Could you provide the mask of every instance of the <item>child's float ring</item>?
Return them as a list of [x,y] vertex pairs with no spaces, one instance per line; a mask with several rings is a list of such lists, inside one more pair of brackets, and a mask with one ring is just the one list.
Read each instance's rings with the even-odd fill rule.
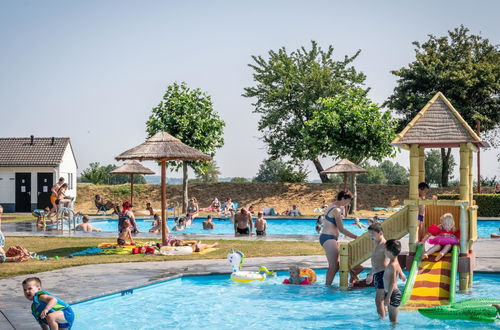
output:
[[316,274],[312,269],[308,268],[301,268],[300,271],[299,276],[307,276],[309,281],[309,284],[312,284],[316,282],[317,278]]
[[262,266],[258,269],[258,272],[246,271],[241,271],[242,263],[243,265],[244,256],[242,252],[238,251],[233,251],[227,255],[227,258],[230,262],[233,270],[230,277],[234,281],[243,283],[247,283],[253,281],[264,281],[267,277],[267,275],[275,275],[275,272],[269,271],[266,267]]

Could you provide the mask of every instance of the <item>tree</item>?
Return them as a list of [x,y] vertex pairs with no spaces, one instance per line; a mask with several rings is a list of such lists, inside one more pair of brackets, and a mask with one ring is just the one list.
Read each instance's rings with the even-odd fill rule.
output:
[[[500,121],[499,97],[500,91],[500,55],[499,46],[490,44],[489,40],[476,35],[469,34],[469,29],[461,25],[460,27],[448,32],[448,36],[438,37],[431,35],[425,43],[414,42],[416,56],[415,60],[406,67],[391,72],[398,77],[397,85],[394,92],[384,104],[397,111],[401,115],[400,128],[404,127],[429,100],[436,92],[441,91],[449,100],[469,125],[474,127],[476,119],[481,122],[481,131],[487,131],[494,128]],[[447,187],[450,168],[451,149],[441,149],[441,184]]]
[[[99,162],[89,163],[89,168],[82,171],[81,182],[89,182],[97,185],[104,184],[116,185],[130,183],[130,175],[116,174],[111,174],[111,171],[115,170],[118,167],[115,165],[111,165],[101,166]],[[143,175],[136,174],[134,177],[134,184],[145,184],[146,181]]]
[[[225,124],[213,107],[211,97],[206,93],[198,89],[189,89],[184,81],[182,84],[174,83],[168,87],[161,101],[158,106],[152,109],[152,113],[146,123],[146,131],[149,137],[160,131],[165,131],[179,139],[184,143],[199,150],[212,157],[215,155],[216,149],[222,147],[224,142],[223,135],[223,129]],[[168,164],[177,170],[183,165],[183,212],[185,212],[188,198],[188,175],[187,170],[188,166],[192,168],[196,174],[200,175],[204,173],[209,169],[211,165],[204,162],[177,162],[173,161]]]
[[231,178],[230,182],[237,183],[244,183],[249,182],[246,178],[242,177],[235,177]]
[[317,107],[312,113],[310,119],[304,123],[303,134],[304,139],[303,144],[307,146],[310,155],[332,156],[339,158],[346,158],[355,163],[360,163],[370,158],[381,161],[384,157],[394,155],[394,149],[390,144],[395,134],[396,121],[392,119],[389,111],[381,112],[379,107],[366,97],[365,91],[361,89],[351,89],[332,97],[320,100]]
[[359,56],[360,50],[350,57],[346,56],[340,62],[333,59],[334,46],[329,46],[327,50],[323,50],[316,42],[312,40],[310,51],[303,47],[288,54],[284,47],[277,51],[269,50],[267,60],[260,56],[252,56],[254,63],[249,65],[254,71],[253,76],[256,86],[245,88],[243,96],[256,98],[254,112],[261,115],[258,128],[263,134],[263,140],[267,145],[269,156],[276,158],[286,156],[296,163],[301,163],[305,160],[312,161],[322,181],[327,182],[329,177],[322,173],[323,167],[319,159],[319,154],[310,151],[308,146],[303,143],[306,139],[304,128],[307,121],[311,119],[316,108],[318,99],[335,96],[344,90],[362,86],[365,80],[365,75],[350,65]]
[[218,178],[221,173],[215,161],[210,161],[212,162],[207,162],[205,167],[202,173],[197,174],[197,179],[201,182],[211,183],[219,181],[218,180]]
[[307,178],[308,172],[299,167],[299,169],[295,170],[294,166],[286,163],[278,159],[265,159],[259,167],[259,170],[256,176],[253,180],[255,182],[305,182]]
[[[432,184],[436,184],[443,187],[441,168],[442,170],[442,159],[440,155],[440,151],[433,149],[429,150],[431,151],[426,152],[425,157],[425,170],[426,182]],[[450,172],[453,172],[454,168],[456,165],[453,155],[450,155],[449,160],[449,166]],[[454,177],[451,175],[445,179],[448,184],[448,181]]]
[[407,185],[409,181],[409,173],[407,169],[397,163],[398,162],[394,163],[388,160],[386,160],[381,163],[377,166],[381,169],[385,176],[388,184],[401,185]]
[[369,165],[368,163],[363,163],[361,166],[367,170],[368,172],[357,175],[357,182],[363,184],[387,184],[387,178],[386,178],[383,170],[378,166]]

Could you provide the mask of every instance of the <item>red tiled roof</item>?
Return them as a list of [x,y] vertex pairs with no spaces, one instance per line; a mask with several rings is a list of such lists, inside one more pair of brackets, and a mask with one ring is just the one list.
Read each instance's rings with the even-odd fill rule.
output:
[[52,144],[52,138],[41,137],[33,139],[33,143],[32,145],[30,136],[25,138],[0,138],[0,167],[15,166],[57,166],[61,163],[64,152],[67,146],[70,142],[70,138],[64,137],[55,137]]

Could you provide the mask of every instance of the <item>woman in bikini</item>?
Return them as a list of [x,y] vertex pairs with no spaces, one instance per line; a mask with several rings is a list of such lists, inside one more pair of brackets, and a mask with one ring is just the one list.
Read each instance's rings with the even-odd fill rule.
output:
[[329,266],[326,276],[326,285],[331,285],[336,274],[339,269],[339,256],[338,237],[340,232],[349,237],[355,239],[359,237],[344,228],[342,214],[345,207],[350,204],[352,197],[351,192],[341,191],[337,195],[336,199],[325,212],[323,225],[319,239],[321,245],[325,251]]
[[170,243],[171,246],[191,246],[193,252],[201,252],[206,249],[216,247],[220,244],[216,242],[212,244],[205,244],[200,242],[202,241],[186,241],[174,239]]

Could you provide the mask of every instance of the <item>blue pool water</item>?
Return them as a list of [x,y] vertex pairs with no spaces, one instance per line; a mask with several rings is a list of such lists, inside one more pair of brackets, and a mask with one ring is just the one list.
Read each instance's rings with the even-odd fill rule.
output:
[[[390,328],[388,320],[378,320],[374,304],[374,288],[367,288],[344,292],[338,290],[338,276],[336,280],[336,287],[330,288],[320,284],[308,286],[297,286],[280,284],[288,275],[281,271],[276,278],[272,278],[263,282],[246,284],[232,282],[227,275],[194,276],[180,278],[133,290],[133,293],[125,295],[116,294],[73,305],[77,317],[73,329],[239,329],[291,329],[346,328],[350,329],[383,328]],[[445,321],[428,319],[416,312],[400,311],[398,329],[451,329],[464,328],[487,329],[496,325],[468,321],[450,320]],[[468,298],[479,297],[500,297],[500,274],[476,274],[473,293],[468,295],[457,294],[457,301]],[[325,270],[318,270],[318,283],[324,283]],[[405,286],[400,282],[400,289]]]
[[[268,235],[282,234],[293,235],[313,235],[317,234],[315,230],[316,219],[268,219],[267,232]],[[234,227],[230,220],[226,218],[216,218],[212,221],[216,224],[214,230],[203,230],[202,223],[207,218],[196,218],[191,227],[181,232],[186,233],[234,234]],[[489,237],[491,233],[499,233],[500,220],[478,221],[478,233],[479,237]],[[92,221],[93,225],[107,232],[117,232],[117,219],[112,220]],[[357,235],[360,235],[365,232],[365,229],[361,229],[355,225],[353,220],[345,219],[344,223],[347,229]],[[152,225],[152,219],[138,219],[137,224],[141,232],[148,232]],[[169,228],[173,228],[175,224],[173,219],[168,219],[167,224]],[[368,226],[368,221],[362,218],[361,222]]]

